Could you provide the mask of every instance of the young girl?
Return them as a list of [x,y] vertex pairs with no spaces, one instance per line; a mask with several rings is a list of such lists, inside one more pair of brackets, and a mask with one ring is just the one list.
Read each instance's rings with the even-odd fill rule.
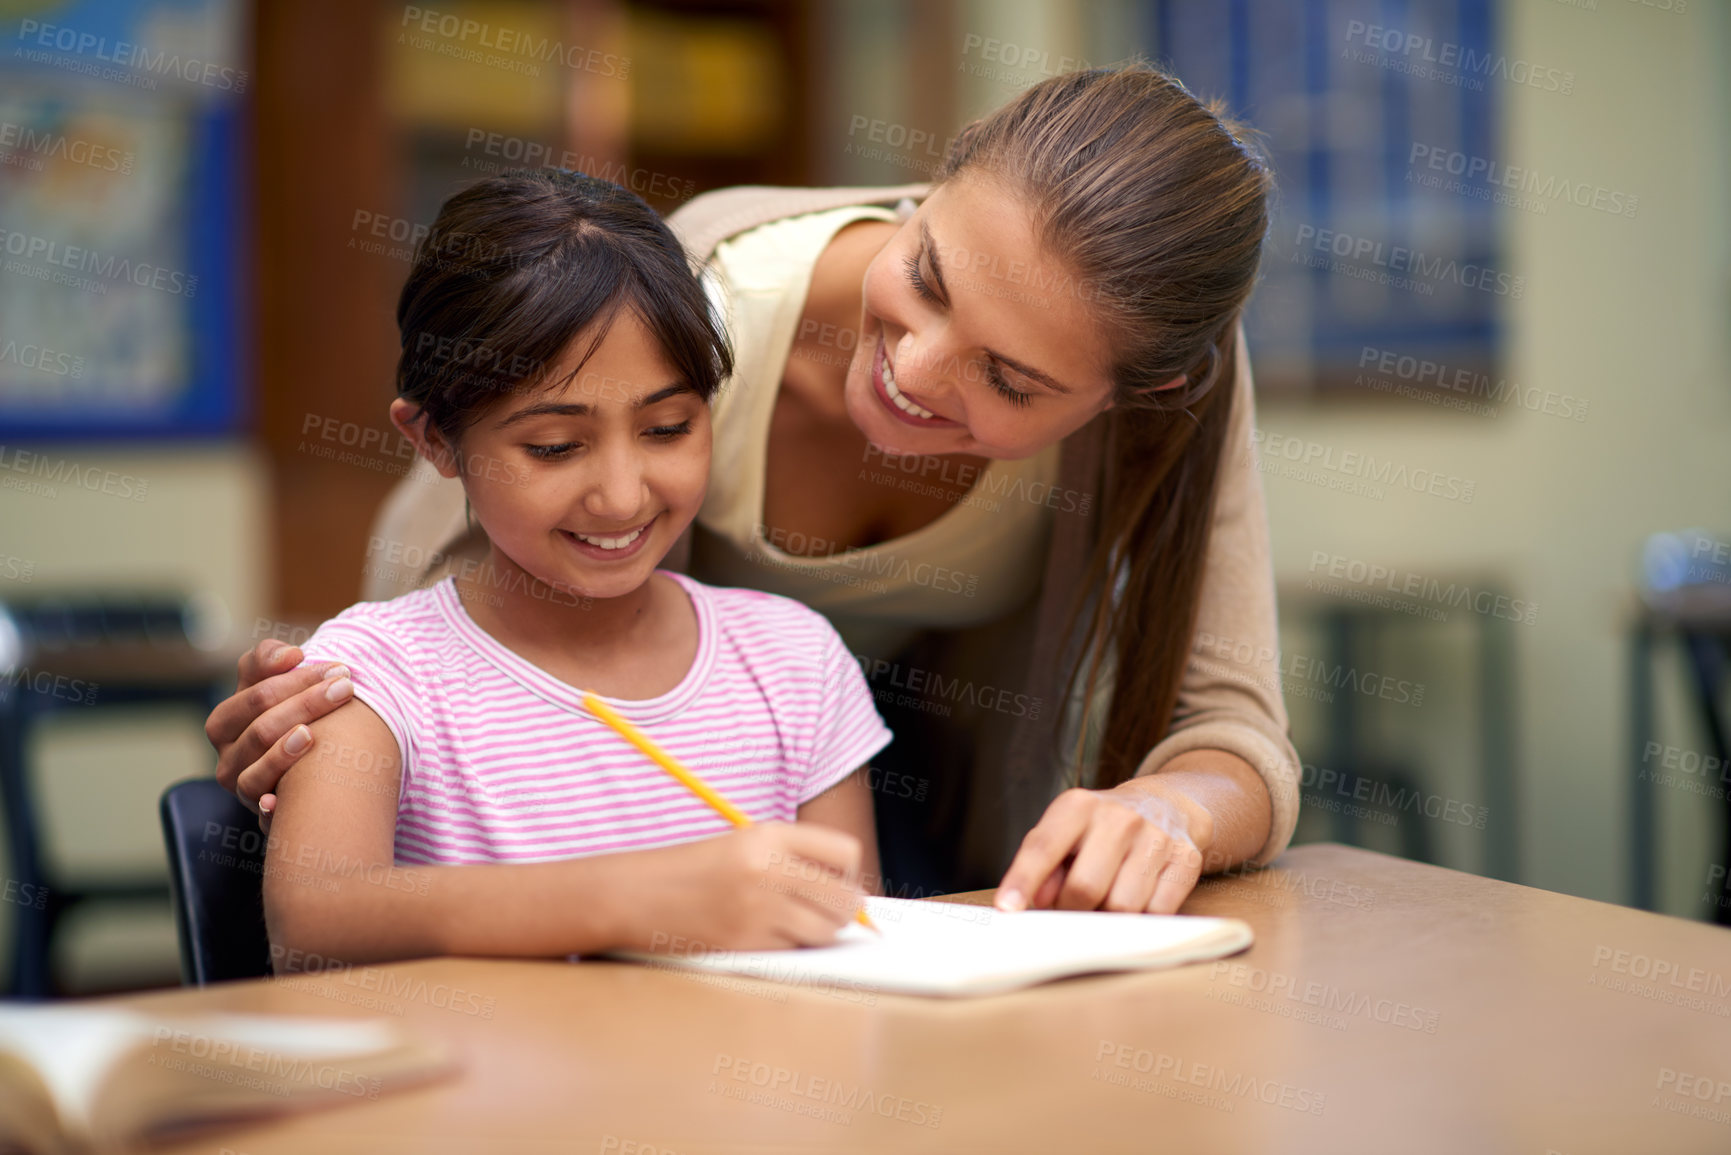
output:
[[[710,464],[710,397],[730,370],[730,353],[680,244],[643,200],[609,182],[547,169],[488,178],[447,201],[417,256],[397,308],[403,349],[391,419],[444,476],[460,478],[491,555],[428,590],[351,608],[324,625],[303,648],[308,661],[341,661],[329,683],[366,707],[337,711],[294,737],[315,747],[280,783],[263,890],[274,958],[319,955],[351,963],[430,954],[557,955],[650,945],[673,934],[719,947],[756,948],[827,943],[860,905],[859,877],[875,877],[877,854],[864,764],[890,741],[855,662],[824,617],[782,596],[714,588],[656,568],[699,510]],[[759,822],[739,831],[582,707],[581,692],[592,691]]]

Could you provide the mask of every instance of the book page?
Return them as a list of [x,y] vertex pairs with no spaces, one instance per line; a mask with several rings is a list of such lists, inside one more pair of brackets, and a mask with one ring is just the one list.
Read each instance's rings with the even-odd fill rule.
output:
[[131,1012],[80,1007],[0,1006],[0,1049],[9,1052],[37,1071],[53,1098],[57,1112],[66,1125],[76,1129],[88,1123],[95,1095],[115,1061],[149,1034],[145,1020]]
[[[0,1006],[0,1049],[36,1070],[52,1098],[63,1128],[74,1135],[89,1132],[112,1096],[106,1093],[123,1060],[127,1074],[136,1063],[166,1071],[202,1056],[226,1056],[230,1062],[249,1055],[267,1055],[289,1060],[360,1063],[402,1047],[403,1037],[395,1024],[386,1021],[222,1014],[158,1019],[127,1010],[62,1005],[56,1006]],[[204,1092],[214,1086],[209,1080],[187,1075],[182,1081]]]

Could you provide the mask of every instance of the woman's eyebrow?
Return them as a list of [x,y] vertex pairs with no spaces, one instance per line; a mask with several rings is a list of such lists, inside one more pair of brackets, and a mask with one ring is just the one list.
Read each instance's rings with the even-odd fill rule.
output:
[[1020,373],[1061,394],[1070,395],[1072,391],[1047,374],[988,349],[988,355]]
[[[987,348],[987,354],[1023,375],[1061,394],[1069,395],[1073,392],[1048,374]],[[939,248],[932,238],[928,222],[921,221],[922,242],[931,265],[933,277],[944,299],[948,301],[950,297],[938,257]]]
[[[539,416],[568,416],[585,417],[594,414],[594,407],[587,403],[571,403],[547,401],[528,406],[516,411],[495,424],[494,430],[502,430],[520,421]],[[635,408],[642,409],[683,393],[696,393],[691,384],[684,382],[676,382],[636,401]]]

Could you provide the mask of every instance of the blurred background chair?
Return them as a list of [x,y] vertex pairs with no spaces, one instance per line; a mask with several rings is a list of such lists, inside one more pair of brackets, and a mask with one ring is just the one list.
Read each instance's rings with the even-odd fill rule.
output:
[[212,778],[195,778],[172,785],[161,797],[160,812],[167,855],[184,984],[195,985],[268,975],[271,971],[268,937],[264,926],[261,895],[266,841],[253,814]]
[[52,969],[56,938],[71,913],[85,905],[163,903],[168,891],[157,879],[98,872],[73,878],[56,869],[44,841],[44,816],[39,807],[32,762],[33,734],[48,718],[80,711],[79,718],[127,707],[187,704],[204,714],[228,693],[233,683],[233,656],[199,647],[201,631],[194,608],[181,599],[96,597],[81,600],[58,598],[0,603],[0,804],[4,810],[10,879],[30,901],[16,903],[9,995],[36,1000],[56,993]]
[[[1666,789],[1691,807],[1712,812],[1718,826],[1715,853],[1707,865],[1702,900],[1712,921],[1731,927],[1731,779],[1731,708],[1727,707],[1728,666],[1731,662],[1731,546],[1726,535],[1714,536],[1698,529],[1653,535],[1644,551],[1642,600],[1630,626],[1629,667],[1632,773],[1628,786],[1633,906],[1654,909],[1658,870],[1659,800]],[[1675,746],[1660,740],[1654,671],[1655,655],[1667,640],[1676,643],[1686,675],[1682,704],[1700,738],[1699,749]]]
[[[1330,800],[1317,772],[1306,771],[1305,801],[1321,818],[1330,840],[1377,847],[1416,861],[1453,865],[1462,857],[1445,852],[1439,835],[1453,824],[1425,811],[1470,805],[1475,822],[1481,808],[1487,817],[1470,867],[1485,876],[1514,881],[1518,876],[1518,798],[1521,791],[1515,754],[1515,631],[1509,618],[1480,613],[1456,614],[1454,624],[1430,622],[1404,609],[1308,598],[1296,591],[1281,599],[1289,633],[1314,635],[1316,656],[1286,663],[1301,675],[1287,677],[1283,686],[1294,714],[1305,717],[1307,700],[1323,695],[1325,708],[1306,731],[1301,752],[1351,790],[1367,781],[1373,799],[1355,813],[1315,806]],[[1385,724],[1390,712],[1423,704],[1427,690],[1435,697],[1453,695],[1445,704],[1452,725],[1471,735],[1465,744],[1477,765],[1477,782],[1451,781],[1436,772],[1431,759],[1406,753],[1399,744],[1378,740],[1379,730],[1407,731],[1409,726]],[[1400,675],[1444,665],[1457,673],[1447,684],[1427,686]],[[1496,605],[1496,582],[1464,579],[1452,584],[1480,591]],[[1393,845],[1378,844],[1377,827],[1392,820]],[[1456,650],[1452,667],[1444,655]]]

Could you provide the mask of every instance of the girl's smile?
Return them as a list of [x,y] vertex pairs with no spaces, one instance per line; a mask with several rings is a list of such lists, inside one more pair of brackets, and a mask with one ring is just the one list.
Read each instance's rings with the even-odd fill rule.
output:
[[587,533],[569,530],[559,530],[576,549],[587,557],[604,562],[615,562],[624,560],[635,555],[649,539],[647,531],[657,519],[653,518],[648,521],[626,530],[611,534]]

